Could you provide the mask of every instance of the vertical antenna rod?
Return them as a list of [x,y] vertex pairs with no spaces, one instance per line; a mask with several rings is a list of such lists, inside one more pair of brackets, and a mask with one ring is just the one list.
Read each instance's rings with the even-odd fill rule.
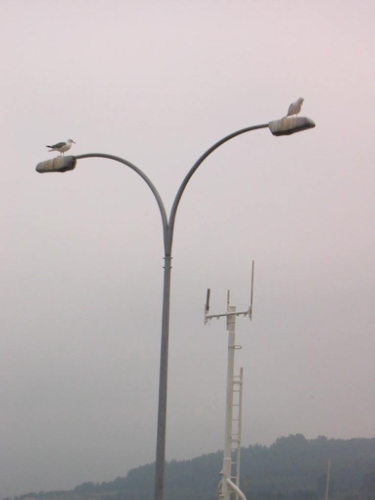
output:
[[207,314],[209,312],[210,300],[210,289],[207,289],[206,301],[205,308],[205,313]]
[[251,283],[250,302],[249,312],[249,316],[250,320],[252,320],[253,304],[253,298],[254,280],[254,259],[252,262],[252,266]]

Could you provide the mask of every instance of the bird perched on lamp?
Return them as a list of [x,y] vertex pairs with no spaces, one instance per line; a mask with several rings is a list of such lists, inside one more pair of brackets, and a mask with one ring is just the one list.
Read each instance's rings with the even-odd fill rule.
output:
[[304,101],[304,99],[300,97],[301,98],[299,98],[289,106],[288,112],[286,116],[290,116],[297,115],[300,113],[302,105]]
[[71,139],[69,139],[65,142],[60,142],[50,146],[48,145],[45,147],[52,148],[48,151],[50,152],[55,151],[60,152],[60,154],[64,156],[64,153],[69,150],[72,146],[73,142],[75,145],[75,141]]

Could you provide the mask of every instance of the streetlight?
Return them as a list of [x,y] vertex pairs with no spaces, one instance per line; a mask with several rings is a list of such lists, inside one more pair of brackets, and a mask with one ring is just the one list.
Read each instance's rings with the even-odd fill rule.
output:
[[244,133],[263,128],[268,128],[274,136],[288,135],[315,127],[315,123],[311,119],[304,117],[286,117],[269,123],[244,128],[228,135],[210,147],[196,162],[187,173],[180,186],[173,202],[169,219],[162,199],[156,187],[144,172],[128,161],[116,156],[105,154],[93,153],[75,156],[62,156],[39,163],[36,168],[38,173],[57,172],[66,172],[75,168],[77,160],[88,158],[104,158],[120,162],[132,169],[145,181],[151,190],[158,205],[162,220],[164,244],[164,268],[162,316],[159,387],[157,435],[155,471],[155,481],[154,500],[163,500],[165,459],[166,431],[167,389],[170,301],[171,265],[174,227],[177,210],[184,191],[191,177],[206,158],[219,147],[231,139]]

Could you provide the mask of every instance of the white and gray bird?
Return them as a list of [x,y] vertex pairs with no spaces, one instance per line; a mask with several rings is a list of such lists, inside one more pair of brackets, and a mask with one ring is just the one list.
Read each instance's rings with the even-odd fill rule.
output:
[[45,147],[52,148],[48,151],[50,152],[55,151],[60,152],[63,156],[65,152],[66,152],[71,148],[73,143],[75,144],[75,141],[71,139],[69,139],[65,142],[60,142],[54,145],[47,146]]
[[302,98],[298,98],[296,101],[291,104],[290,105],[288,111],[287,116],[297,115],[300,113],[302,105],[304,101],[304,99]]

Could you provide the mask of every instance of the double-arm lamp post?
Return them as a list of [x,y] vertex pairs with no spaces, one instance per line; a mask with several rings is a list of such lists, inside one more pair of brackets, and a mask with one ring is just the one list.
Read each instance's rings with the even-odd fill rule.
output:
[[170,308],[170,291],[172,250],[174,226],[177,210],[184,191],[189,181],[195,172],[205,159],[220,146],[235,137],[247,132],[263,128],[268,128],[274,136],[289,135],[304,130],[315,127],[314,121],[305,117],[290,117],[264,124],[244,128],[228,135],[211,146],[195,163],[188,172],[178,190],[172,205],[169,219],[162,199],[155,186],[144,172],[128,161],[119,157],[107,154],[93,153],[74,156],[61,156],[39,163],[36,168],[39,173],[52,172],[64,172],[75,169],[77,160],[88,158],[104,158],[116,161],[126,165],[137,173],[147,184],[151,190],[158,205],[162,220],[164,244],[164,269],[162,315],[160,363],[158,412],[157,433],[154,500],[163,500],[164,486],[165,453],[166,437],[168,354]]

